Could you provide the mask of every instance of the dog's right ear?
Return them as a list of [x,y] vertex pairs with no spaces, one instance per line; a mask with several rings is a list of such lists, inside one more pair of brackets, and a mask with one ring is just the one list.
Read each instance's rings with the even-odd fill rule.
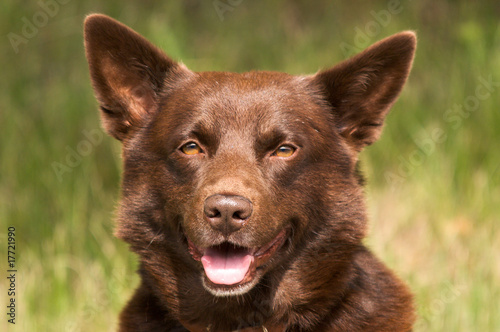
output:
[[117,21],[105,15],[94,14],[87,17],[84,23],[84,37],[86,53],[93,87],[100,106],[103,125],[110,135],[120,140],[125,140],[136,128],[140,127],[159,106],[159,95],[165,85],[191,72],[184,66],[173,61],[160,50],[136,32]]

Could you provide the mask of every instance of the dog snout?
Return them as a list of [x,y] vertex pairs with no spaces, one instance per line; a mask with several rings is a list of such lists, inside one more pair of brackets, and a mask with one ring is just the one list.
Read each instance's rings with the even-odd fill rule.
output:
[[215,194],[206,199],[204,205],[204,218],[210,225],[214,229],[220,232],[225,236],[227,236],[241,229],[246,223],[253,211],[253,205],[251,201],[244,197],[240,196]]

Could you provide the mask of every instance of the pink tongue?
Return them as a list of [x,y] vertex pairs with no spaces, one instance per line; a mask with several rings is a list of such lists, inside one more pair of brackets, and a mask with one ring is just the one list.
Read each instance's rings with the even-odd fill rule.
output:
[[201,259],[206,275],[213,283],[218,284],[231,285],[236,284],[242,281],[247,273],[254,258],[245,251],[223,251],[211,248],[208,248]]

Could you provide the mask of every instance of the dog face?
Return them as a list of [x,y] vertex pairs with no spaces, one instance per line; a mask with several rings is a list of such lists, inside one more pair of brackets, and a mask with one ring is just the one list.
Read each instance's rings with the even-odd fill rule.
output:
[[350,252],[364,238],[366,221],[360,180],[356,170],[357,156],[363,147],[374,142],[380,134],[385,116],[396,99],[408,75],[415,47],[415,35],[410,32],[404,32],[379,42],[360,54],[330,69],[308,76],[295,76],[272,72],[229,73],[225,72],[193,72],[171,59],[132,30],[105,16],[92,14],[85,22],[85,43],[92,81],[100,106],[104,128],[123,143],[124,172],[117,235],[127,241],[140,256],[142,269],[168,303],[193,288],[221,298],[247,294],[266,278],[278,282],[299,269],[315,271],[315,266],[303,256],[328,246],[335,265],[349,260]]
[[[286,253],[292,251],[291,244],[300,242],[301,234],[319,220],[326,220],[325,212],[335,208],[321,198],[335,194],[341,200],[344,195],[341,190],[355,180],[348,170],[354,167],[354,161],[350,158],[347,146],[331,143],[340,140],[331,126],[333,120],[310,79],[275,73],[228,74],[224,73],[194,73],[162,98],[162,107],[151,122],[137,134],[131,147],[125,150],[126,160],[130,160],[130,170],[126,167],[124,188],[131,188],[130,202],[144,202],[144,197],[155,193],[154,201],[161,201],[158,213],[163,214],[157,227],[169,222],[172,229],[178,229],[195,261],[200,261],[200,276],[206,289],[218,296],[244,293],[251,289],[267,271],[281,262]],[[136,160],[147,161],[140,172],[136,171]],[[359,227],[355,236],[361,237],[364,227]],[[330,175],[323,174],[328,167]],[[146,186],[143,192],[135,191]]]

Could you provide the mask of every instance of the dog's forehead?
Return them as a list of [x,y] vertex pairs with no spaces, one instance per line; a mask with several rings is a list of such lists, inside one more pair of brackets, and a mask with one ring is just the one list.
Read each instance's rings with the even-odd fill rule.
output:
[[213,108],[221,109],[226,109],[230,112],[244,112],[247,110],[266,108],[274,112],[279,112],[280,109],[289,108],[296,104],[298,98],[297,93],[304,94],[304,85],[301,78],[282,73],[267,72],[229,73],[212,73],[200,73],[199,79],[195,88],[200,90],[204,98],[198,98],[200,108],[206,110]]
[[175,86],[164,96],[161,108],[151,123],[148,130],[158,142],[167,142],[172,149],[186,139],[203,137],[209,140],[214,140],[214,145],[230,146],[236,144],[253,145],[256,141],[265,142],[279,138],[293,141],[301,137],[308,137],[308,139],[326,143],[334,127],[333,113],[309,76],[295,76],[283,73],[267,72],[229,73],[225,72],[197,72],[187,80]]
[[181,88],[181,93],[172,96],[176,101],[176,107],[190,113],[195,118],[199,118],[204,122],[226,122],[227,127],[258,124],[268,124],[272,122],[295,122],[306,119],[316,118],[326,114],[320,107],[321,101],[310,82],[309,77],[305,76],[295,76],[283,73],[273,72],[253,72],[241,73],[219,72],[200,72]]

